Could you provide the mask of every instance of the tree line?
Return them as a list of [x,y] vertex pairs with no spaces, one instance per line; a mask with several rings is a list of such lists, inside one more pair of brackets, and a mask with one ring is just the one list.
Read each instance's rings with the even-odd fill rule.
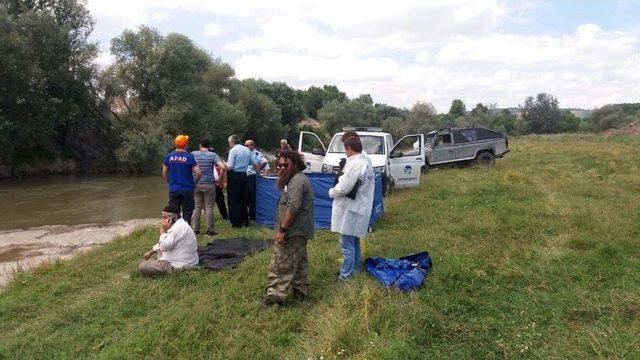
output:
[[[334,85],[312,86],[305,90],[295,89],[283,82],[270,82],[260,79],[237,79],[233,68],[196,45],[185,35],[174,33],[164,35],[154,28],[143,26],[130,30],[111,40],[110,51],[115,61],[105,69],[94,64],[99,52],[97,44],[88,39],[96,23],[82,1],[75,0],[0,0],[0,144],[5,150],[0,156],[0,165],[10,167],[62,158],[77,160],[84,170],[143,172],[157,169],[159,160],[171,146],[171,138],[179,133],[189,134],[194,141],[208,137],[218,152],[225,153],[227,136],[233,133],[245,138],[253,138],[265,149],[275,148],[282,137],[294,142],[300,130],[312,130],[327,138],[344,126],[378,126],[389,132],[397,139],[406,133],[425,132],[445,126],[477,124],[512,134],[547,133],[598,130],[622,126],[640,118],[639,104],[607,105],[595,111],[590,119],[580,119],[567,110],[560,110],[557,98],[547,94],[527,98],[519,108],[520,117],[510,111],[479,103],[469,111],[460,99],[453,100],[449,112],[440,115],[429,102],[417,102],[409,109],[377,103],[367,94],[351,99]],[[320,128],[299,124],[305,118],[318,119]]]

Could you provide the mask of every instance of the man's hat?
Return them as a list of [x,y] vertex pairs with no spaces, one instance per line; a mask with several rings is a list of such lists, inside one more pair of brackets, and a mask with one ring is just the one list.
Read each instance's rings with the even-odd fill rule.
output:
[[174,142],[177,147],[182,148],[186,146],[188,144],[189,136],[185,135],[179,135],[175,138]]
[[168,205],[163,210],[163,212],[179,215],[180,211],[179,208],[174,206]]

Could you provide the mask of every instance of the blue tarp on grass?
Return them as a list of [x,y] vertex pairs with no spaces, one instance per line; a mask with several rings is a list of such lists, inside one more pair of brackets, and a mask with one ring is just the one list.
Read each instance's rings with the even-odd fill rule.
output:
[[372,258],[365,259],[365,269],[380,282],[387,287],[395,288],[404,291],[410,291],[420,286],[432,268],[432,263],[428,252],[420,252],[396,259]]
[[[328,194],[329,189],[333,186],[335,175],[328,173],[305,173],[310,181],[314,192],[314,217],[316,229],[328,229],[331,225],[331,216],[332,200]],[[256,179],[256,222],[265,226],[273,227],[275,219],[275,213],[280,191],[277,187],[277,177],[264,177],[258,176]],[[384,212],[383,196],[382,189],[382,178],[380,174],[375,174],[375,181],[374,202],[369,226],[371,227]]]

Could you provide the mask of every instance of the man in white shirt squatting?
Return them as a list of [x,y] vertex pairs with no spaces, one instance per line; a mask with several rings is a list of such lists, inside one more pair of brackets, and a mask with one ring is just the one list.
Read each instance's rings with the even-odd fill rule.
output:
[[[177,269],[193,267],[197,266],[199,261],[197,250],[197,246],[196,235],[188,223],[179,216],[179,208],[168,206],[163,209],[161,217],[160,234],[158,243],[154,245],[152,249],[144,254],[144,260],[139,266],[139,270],[142,275],[150,277],[172,272]],[[157,253],[157,260],[150,259]]]
[[[332,211],[331,230],[340,234],[339,243],[343,258],[338,277],[339,280],[346,280],[357,272],[360,266],[361,258],[360,239],[364,238],[368,229],[373,203],[375,184],[375,180],[371,162],[367,155],[362,153],[362,144],[360,139],[355,133],[354,136],[346,137],[343,142],[347,159],[343,172],[335,186],[329,190],[329,195],[333,199]],[[359,179],[360,183],[354,198],[351,193]]]

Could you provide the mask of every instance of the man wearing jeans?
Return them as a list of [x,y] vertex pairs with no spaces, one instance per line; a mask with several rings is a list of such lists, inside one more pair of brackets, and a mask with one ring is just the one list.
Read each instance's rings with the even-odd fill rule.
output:
[[[340,247],[343,257],[343,261],[338,274],[338,280],[347,280],[359,270],[361,260],[360,239],[364,238],[367,232],[373,204],[375,180],[370,160],[367,155],[362,153],[362,144],[359,137],[357,135],[346,138],[343,142],[347,159],[342,174],[339,178],[337,184],[329,190],[329,195],[333,200],[332,210],[331,231],[340,233]],[[356,186],[355,197],[352,192]]]
[[198,182],[202,174],[194,157],[186,151],[189,137],[185,135],[178,135],[174,141],[176,149],[165,156],[162,167],[162,176],[167,180],[169,189],[169,205],[178,209],[178,211],[182,210],[182,217],[189,225],[191,220],[194,207],[194,194],[195,182]]
[[214,152],[209,150],[210,145],[208,139],[202,139],[200,142],[200,149],[191,153],[194,157],[201,171],[202,176],[196,184],[194,192],[195,202],[195,210],[192,217],[192,223],[195,234],[199,234],[201,213],[204,207],[205,212],[206,226],[206,236],[213,236],[216,234],[214,230],[214,210],[216,194],[216,177],[221,175],[216,175],[215,169],[215,165],[219,166],[222,176],[224,173],[224,164],[218,155]]

